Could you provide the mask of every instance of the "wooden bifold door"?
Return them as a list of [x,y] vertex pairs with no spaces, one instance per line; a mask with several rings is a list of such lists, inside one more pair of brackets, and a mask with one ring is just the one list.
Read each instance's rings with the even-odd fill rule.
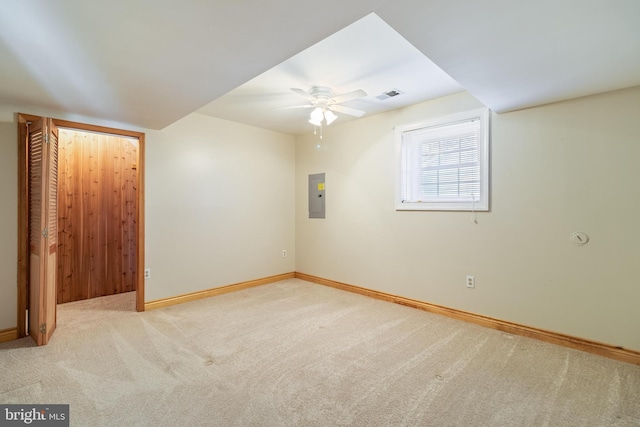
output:
[[30,285],[29,302],[29,333],[38,345],[46,345],[56,326],[56,300],[57,210],[57,165],[58,131],[51,119],[41,119],[27,124],[28,165],[29,247],[29,281]]
[[30,335],[38,345],[46,345],[56,327],[57,303],[66,302],[136,290],[136,311],[144,311],[144,133],[84,124],[18,113],[18,150],[19,168],[18,183],[19,205],[18,228],[18,337]]

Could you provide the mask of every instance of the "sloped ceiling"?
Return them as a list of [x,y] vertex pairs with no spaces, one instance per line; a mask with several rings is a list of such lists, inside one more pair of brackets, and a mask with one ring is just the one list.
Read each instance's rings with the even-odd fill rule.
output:
[[317,12],[309,0],[223,0],[213,1],[191,0],[120,0],[98,1],[74,0],[2,0],[0,6],[0,101],[21,105],[38,106],[155,129],[163,128],[376,9],[383,2],[379,0],[324,0]]
[[579,0],[552,0],[530,1],[490,0],[479,1],[443,0],[417,1],[404,1],[399,8],[389,2],[377,11],[380,16],[473,95],[496,112],[503,112],[633,86],[640,85],[640,1],[632,0],[585,1]]
[[[0,3],[0,102],[44,108],[159,130],[195,110],[221,117],[242,107],[235,92],[267,72],[286,78],[273,78],[283,87],[263,86],[263,95],[273,97],[274,92],[290,95],[289,87],[307,87],[323,83],[342,92],[372,86],[371,98],[388,81],[376,82],[376,76],[397,75],[395,86],[411,87],[407,94],[420,101],[452,91],[466,90],[497,112],[507,111],[640,84],[640,3],[636,0],[616,0],[585,2],[581,0],[542,0],[534,2],[499,0],[361,0],[312,2],[305,0],[168,1],[118,0],[91,2],[76,0],[5,0]],[[348,42],[341,53],[321,58],[304,51],[362,18],[382,33],[363,41],[381,49],[360,65]],[[261,105],[229,119],[266,127],[283,119],[271,111],[284,103]],[[427,78],[427,71],[413,74],[397,69],[402,53],[382,53],[386,43],[375,38],[385,34],[399,44],[407,62],[414,61],[440,77]],[[350,76],[319,81],[319,61],[329,65],[325,69],[344,68]],[[377,110],[373,98],[359,101],[369,114]],[[277,70],[301,53],[294,71]],[[300,132],[300,128],[277,128],[288,133]]]

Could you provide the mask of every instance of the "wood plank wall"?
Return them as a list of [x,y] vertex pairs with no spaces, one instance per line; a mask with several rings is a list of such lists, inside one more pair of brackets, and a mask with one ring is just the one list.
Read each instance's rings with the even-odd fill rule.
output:
[[62,303],[135,290],[136,264],[136,193],[138,150],[137,140],[110,135],[60,129],[58,207],[59,225],[58,270],[58,303]]

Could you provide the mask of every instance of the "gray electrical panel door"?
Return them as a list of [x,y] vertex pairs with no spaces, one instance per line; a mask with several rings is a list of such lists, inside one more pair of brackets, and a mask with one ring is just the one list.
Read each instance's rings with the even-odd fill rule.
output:
[[309,188],[308,192],[309,196],[309,218],[325,218],[325,173],[315,174],[309,175]]

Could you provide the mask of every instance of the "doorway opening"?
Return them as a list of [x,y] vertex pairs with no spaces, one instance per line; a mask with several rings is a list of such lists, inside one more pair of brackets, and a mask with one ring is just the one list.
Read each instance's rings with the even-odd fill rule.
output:
[[137,138],[58,127],[58,150],[58,242],[56,287],[58,304],[134,291],[137,266],[136,255],[137,168],[139,143]]
[[[31,335],[38,344],[45,344],[55,328],[56,304],[135,291],[135,307],[138,312],[144,310],[144,133],[85,124],[18,113],[19,141],[19,214],[18,337]],[[41,234],[51,242],[49,252],[56,261],[40,268],[49,269],[47,274],[38,274],[37,257],[33,256],[34,236],[41,236],[38,224],[31,219],[39,215],[30,204],[42,204],[32,192],[40,187],[49,189],[51,194],[47,193],[51,211],[56,218],[55,236],[48,236],[50,227],[43,229]],[[33,185],[33,153],[39,153],[38,139],[33,137],[30,128],[44,121],[46,131],[52,133],[50,139],[47,134],[42,144],[48,145],[50,140],[56,143],[55,149],[44,148],[51,154],[52,166],[44,165],[44,170],[58,170],[55,174],[43,177],[42,185]],[[44,312],[40,317],[47,319],[45,327],[36,322],[33,312]],[[42,277],[52,282],[42,284]]]

